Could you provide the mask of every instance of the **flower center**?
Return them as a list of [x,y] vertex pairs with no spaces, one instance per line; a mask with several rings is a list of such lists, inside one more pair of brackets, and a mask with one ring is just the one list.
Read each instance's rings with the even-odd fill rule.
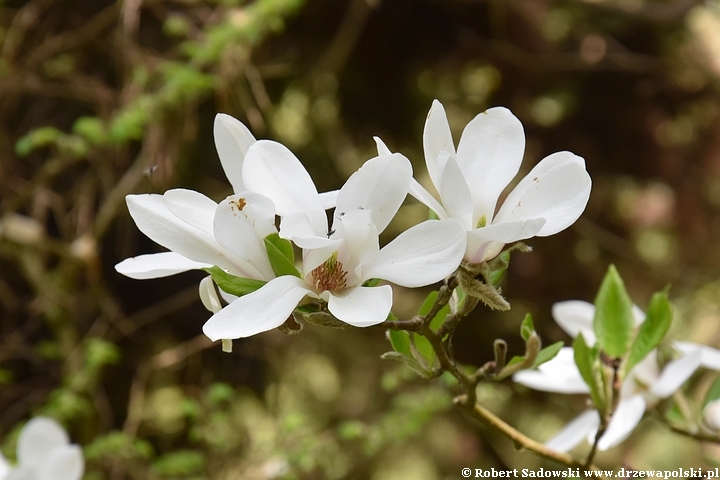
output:
[[334,291],[345,287],[347,272],[344,270],[342,262],[337,261],[337,252],[334,252],[329,259],[319,266],[312,270],[311,274],[314,285],[319,291]]
[[485,227],[487,224],[487,219],[486,215],[482,215],[477,224],[476,229],[479,229]]

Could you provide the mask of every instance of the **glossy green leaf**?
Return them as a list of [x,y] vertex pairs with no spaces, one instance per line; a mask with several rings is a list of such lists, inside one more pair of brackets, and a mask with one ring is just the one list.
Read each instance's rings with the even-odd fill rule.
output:
[[657,347],[666,335],[671,323],[672,317],[672,309],[667,297],[667,290],[655,293],[651,300],[647,313],[645,321],[641,326],[637,335],[633,343],[628,357],[624,367],[624,372],[629,372],[633,367],[644,359],[653,349]]
[[395,330],[388,330],[388,337],[395,351],[404,355],[408,357],[412,357],[410,345],[410,337],[407,331]]
[[493,261],[492,266],[496,267],[491,270],[489,277],[490,280],[493,285],[497,284],[502,278],[507,270],[509,264],[511,251],[507,250],[499,254]]
[[212,276],[214,282],[225,292],[238,296],[242,296],[253,292],[257,290],[267,283],[267,282],[260,280],[249,279],[235,276],[228,273],[216,266],[202,269]]
[[[450,311],[449,304],[442,307],[431,321],[430,326],[433,331],[435,331],[442,325]],[[437,300],[438,292],[433,290],[426,298],[419,310],[418,315],[423,316],[428,314]]]
[[632,313],[633,304],[626,290],[623,282],[615,267],[611,264],[605,277],[595,300],[596,309],[593,324],[599,347],[610,356],[617,358],[621,357],[627,352],[631,342],[634,328],[634,321]]
[[599,358],[599,352],[597,348],[590,348],[587,344],[581,332],[575,339],[573,346],[575,362],[584,381],[589,386],[593,402],[598,409],[602,409],[605,403],[603,398],[605,398],[602,386]]
[[301,278],[301,274],[294,265],[294,254],[292,245],[290,241],[279,237],[276,232],[265,237],[264,242],[270,263],[274,273],[278,276],[292,275]]
[[553,359],[557,355],[564,345],[562,341],[559,341],[544,348],[539,352],[537,357],[532,368],[536,368],[541,365]]
[[[430,342],[423,336],[415,332],[411,337],[414,346],[417,353],[423,357],[427,362],[428,367],[431,369],[433,368],[435,364],[436,356],[435,352]],[[411,348],[412,351],[412,345]]]

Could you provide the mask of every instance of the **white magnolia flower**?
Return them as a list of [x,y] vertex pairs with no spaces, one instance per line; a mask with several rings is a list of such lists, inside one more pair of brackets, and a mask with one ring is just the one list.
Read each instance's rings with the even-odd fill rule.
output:
[[[501,194],[518,172],[523,158],[525,139],[522,124],[508,109],[501,107],[492,108],[478,115],[465,127],[456,152],[444,108],[441,103],[435,100],[428,115],[423,134],[423,143],[428,173],[440,197],[440,203],[417,182],[413,181],[409,192],[434,211],[441,218],[457,218],[468,232],[467,247],[464,260],[471,263],[478,263],[494,258],[506,244],[533,237],[554,235],[572,225],[584,210],[591,190],[591,181],[582,158],[569,152],[554,153],[538,163],[512,191],[496,212]],[[380,142],[379,148],[387,150]]]
[[0,455],[0,480],[80,480],[84,471],[84,458],[80,447],[70,443],[67,433],[55,420],[45,417],[36,417],[28,422],[21,432],[17,443],[17,454],[18,464],[15,468],[11,468],[8,462]]
[[720,400],[715,400],[710,402],[705,406],[703,414],[703,418],[705,425],[709,428],[714,431],[720,431]]
[[[720,352],[712,348],[686,342],[676,342],[675,346],[684,356],[667,363],[661,371],[657,359],[657,352],[653,350],[627,374],[620,391],[620,399],[605,432],[598,442],[598,450],[605,450],[622,442],[628,437],[642,418],[646,410],[671,395],[681,387],[700,366],[720,370]],[[513,376],[513,380],[536,390],[572,394],[590,394],[589,387],[585,383],[574,361],[572,347],[564,347],[555,358],[534,370],[520,371]],[[575,337],[581,332],[589,346],[594,345],[596,339],[593,329],[594,305],[581,301],[569,301],[553,304],[552,314],[555,320],[570,336]],[[585,438],[593,444],[600,423],[600,416],[596,410],[588,410],[577,417],[546,444],[556,451],[569,451]],[[637,327],[645,320],[642,310],[635,306],[633,312]]]
[[409,161],[399,154],[383,155],[370,160],[350,178],[337,195],[337,203],[332,224],[329,228],[324,206],[308,173],[293,154],[278,142],[259,141],[248,150],[243,169],[243,178],[248,189],[265,195],[272,199],[282,220],[280,235],[293,241],[303,249],[302,278],[286,275],[271,280],[260,289],[235,301],[213,316],[202,329],[211,340],[246,337],[275,328],[283,324],[304,296],[326,300],[330,312],[337,318],[351,325],[363,327],[380,323],[386,319],[392,305],[392,290],[390,286],[366,287],[363,283],[376,277],[407,287],[424,286],[441,280],[457,268],[465,249],[465,233],[457,220],[428,221],[407,230],[383,248],[379,248],[378,234],[383,231],[399,208],[406,194],[412,173]]

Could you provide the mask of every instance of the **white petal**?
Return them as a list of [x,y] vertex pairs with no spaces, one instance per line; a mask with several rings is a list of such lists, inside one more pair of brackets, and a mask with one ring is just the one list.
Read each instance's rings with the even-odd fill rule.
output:
[[438,157],[442,152],[446,152],[449,157],[455,157],[455,148],[446,114],[443,106],[439,101],[434,100],[426,120],[423,135],[423,146],[428,173],[434,185],[438,188],[440,174],[437,161]]
[[0,479],[4,479],[11,469],[10,465],[1,453],[0,454]]
[[548,236],[563,230],[575,222],[584,210],[590,195],[591,181],[582,158],[568,152],[558,152],[543,159],[516,187],[509,195],[498,212],[495,221],[501,222],[530,219],[539,217],[548,220],[537,236]]
[[455,219],[431,220],[417,225],[405,231],[380,250],[377,259],[363,268],[363,280],[371,278],[381,278],[409,288],[424,286],[441,280],[454,271],[458,267],[465,250],[466,232],[459,221]]
[[274,219],[274,209],[271,201],[264,196],[251,192],[243,192],[242,197],[236,196],[228,197],[217,206],[214,222],[214,234],[217,241],[221,246],[239,258],[252,265],[256,268],[264,280],[269,280],[275,276],[269,261],[263,238],[268,234],[275,232]]
[[409,189],[410,196],[411,195],[422,203],[429,207],[441,219],[449,218],[449,216],[439,202],[418,182],[413,177]]
[[657,350],[654,349],[649,352],[647,356],[634,366],[623,383],[621,392],[623,396],[628,398],[633,395],[641,391],[642,386],[651,386],[656,383],[660,375],[660,369],[657,358]]
[[270,198],[275,204],[277,214],[282,217],[297,212],[303,212],[308,215],[312,228],[317,235],[321,235],[327,227],[327,222],[324,205],[310,176],[300,162],[293,153],[280,143],[266,140],[261,140],[252,145],[248,151],[243,166],[243,179],[248,190],[260,193]]
[[474,218],[479,218],[484,214],[490,223],[495,211],[497,200],[504,189],[518,172],[523,158],[525,139],[522,123],[507,109],[502,107],[495,107],[477,115],[465,128],[459,143],[457,153],[457,161],[472,194],[475,207]]
[[311,249],[322,248],[332,244],[336,245],[340,243],[338,240],[332,239],[328,233],[332,233],[332,230],[323,235],[319,235],[314,231],[309,219],[308,215],[302,212],[295,212],[283,217],[280,226],[280,237],[291,240],[301,248]]
[[82,451],[78,445],[67,445],[49,452],[38,467],[38,475],[35,480],[80,480],[84,471],[84,459]]
[[376,287],[365,287],[359,286],[348,290],[339,294],[331,292],[328,299],[328,308],[335,317],[347,323],[357,327],[365,327],[378,324],[386,320],[392,307],[392,289],[388,284]]
[[3,480],[37,480],[37,472],[35,466],[27,466],[21,465],[11,471],[8,476],[3,478]]
[[324,192],[319,194],[319,197],[324,209],[326,210],[330,209],[335,208],[337,196],[340,190],[333,190],[335,191]]
[[450,157],[447,152],[441,152],[438,156],[437,160],[439,173],[438,178],[438,188],[445,210],[451,217],[459,219],[466,230],[472,230],[476,225],[473,224],[473,205],[470,191],[466,182],[454,158]]
[[218,204],[201,193],[195,191],[183,189],[174,189],[168,191],[163,194],[163,200],[167,208],[176,216],[187,223],[205,232],[213,232],[213,218]]
[[390,150],[386,145],[379,137],[375,136],[373,138],[376,144],[377,149],[378,153],[378,156],[388,155],[392,155],[393,151],[392,153]]
[[570,394],[589,393],[589,388],[585,383],[580,374],[574,361],[573,350],[571,347],[563,347],[555,358],[541,365],[538,370],[523,370],[512,376],[514,381],[533,389],[541,391]]
[[393,154],[389,156],[380,156],[369,160],[357,171],[353,173],[341,189],[337,198],[336,217],[351,211],[361,209],[372,211],[372,218],[379,233],[383,231],[397,212],[408,192],[412,176],[412,167],[408,159],[399,154]]
[[57,421],[47,417],[35,417],[27,423],[20,433],[17,446],[17,456],[19,465],[34,465],[42,463],[50,451],[56,448],[64,447],[69,444],[69,438],[67,434]]
[[600,421],[598,412],[594,410],[588,410],[577,417],[572,421],[562,430],[546,443],[547,448],[560,452],[566,452],[572,449],[578,444],[587,436],[596,432],[599,427]]
[[720,371],[720,351],[714,348],[707,346],[690,342],[674,341],[673,345],[677,350],[687,355],[695,351],[701,351],[701,363],[703,367],[713,370]]
[[218,292],[211,276],[207,276],[200,281],[199,288],[199,295],[204,306],[207,310],[213,313],[219,312],[222,308],[222,304],[218,295]]
[[594,345],[596,340],[593,325],[595,310],[595,306],[588,302],[576,300],[553,303],[552,310],[552,315],[556,322],[569,336],[573,338],[577,337],[578,333],[582,333],[586,343],[590,346]]
[[499,252],[504,244],[526,239],[534,236],[541,230],[546,220],[539,218],[535,219],[494,224],[469,231],[467,237],[467,248],[465,256],[465,260],[471,263],[477,263],[494,258]]
[[149,254],[128,258],[115,265],[115,270],[119,273],[134,279],[147,279],[164,277],[194,269],[210,268],[212,264],[197,262],[189,259],[175,252],[160,252],[162,253]]
[[659,398],[667,398],[682,386],[693,374],[701,366],[702,354],[700,351],[696,351],[668,363],[663,369],[660,376],[650,390],[650,394]]
[[243,182],[242,171],[243,160],[249,148],[256,140],[244,124],[232,117],[226,114],[219,114],[215,116],[214,129],[214,136],[216,147],[221,163],[226,175],[232,186],[235,193],[243,192],[246,189]]
[[598,442],[598,450],[603,451],[616,445],[627,439],[642,418],[646,408],[646,403],[644,399],[641,395],[636,395],[629,399],[622,399],[619,403],[608,425],[607,429]]
[[344,240],[339,249],[339,256],[348,274],[347,281],[348,287],[362,282],[361,274],[362,267],[376,259],[379,253],[379,241],[377,229],[370,212],[366,210],[353,210],[340,217],[340,223],[343,228],[343,234]]
[[307,294],[312,294],[303,281],[293,276],[281,276],[270,281],[258,290],[239,298],[211,317],[203,327],[203,331],[211,340],[244,338],[276,328],[284,323],[303,297]]

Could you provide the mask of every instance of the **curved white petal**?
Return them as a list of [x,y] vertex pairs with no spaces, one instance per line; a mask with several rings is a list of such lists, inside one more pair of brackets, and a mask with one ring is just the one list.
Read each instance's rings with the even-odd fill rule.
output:
[[459,221],[455,219],[431,220],[414,226],[401,234],[379,251],[377,259],[363,267],[362,279],[379,278],[410,288],[428,285],[441,280],[454,271],[459,265],[465,251],[466,232]]
[[643,386],[649,388],[656,383],[660,375],[660,369],[657,358],[657,350],[653,349],[647,356],[634,366],[623,383],[621,391],[621,397],[628,397],[642,392]]
[[148,279],[165,277],[190,270],[211,267],[211,264],[198,262],[189,259],[175,252],[162,252],[160,253],[142,255],[128,258],[115,265],[115,270],[119,273],[134,279]]
[[362,267],[376,259],[379,253],[379,244],[378,231],[374,223],[372,213],[366,210],[353,210],[339,218],[343,228],[344,239],[338,251],[340,261],[342,261],[345,269],[348,273],[347,282],[348,286],[356,285],[362,281],[361,276]]
[[349,289],[339,294],[331,292],[328,299],[328,310],[336,317],[344,322],[357,327],[365,327],[378,324],[386,320],[392,307],[392,288],[388,285],[373,287],[364,287],[360,286]]
[[45,461],[47,454],[53,449],[69,446],[69,438],[67,434],[57,421],[47,417],[35,417],[27,423],[22,430],[18,439],[17,448],[17,456],[19,465],[36,465]]
[[650,390],[650,394],[658,398],[667,398],[680,388],[693,374],[701,365],[702,361],[702,351],[696,351],[677,359],[669,362],[663,369],[659,377]]
[[594,410],[588,410],[577,417],[572,421],[562,430],[546,443],[547,447],[553,450],[561,452],[567,452],[573,448],[589,435],[593,435],[599,429],[600,420],[598,412]]
[[80,480],[84,471],[84,459],[82,451],[78,445],[66,445],[48,452],[46,456],[38,466],[38,474],[35,480]]
[[467,235],[467,244],[465,260],[471,263],[479,263],[483,261],[491,259],[498,254],[504,244],[526,239],[535,236],[542,228],[546,220],[541,218],[535,219],[493,224],[485,227],[469,231]]
[[596,340],[593,325],[595,310],[595,306],[588,302],[576,300],[553,303],[552,310],[552,315],[557,324],[571,337],[574,338],[581,332],[586,342],[590,346],[594,345]]
[[485,215],[489,223],[493,217],[499,196],[517,173],[522,162],[525,144],[525,137],[521,122],[505,107],[496,107],[479,114],[464,128],[457,150],[457,163],[464,176],[472,194],[474,206],[474,218],[480,218]]
[[256,140],[244,124],[229,115],[220,113],[216,115],[214,123],[214,136],[216,148],[225,174],[232,186],[235,193],[243,192],[246,189],[243,182],[242,171],[243,160],[249,148]]
[[301,279],[293,276],[281,276],[270,281],[258,290],[239,298],[211,317],[203,327],[203,332],[212,340],[244,338],[276,328],[284,323],[303,297],[312,293]]
[[200,281],[199,288],[199,295],[204,306],[207,310],[213,313],[217,313],[223,308],[216,288],[211,276],[207,276]]
[[409,194],[428,207],[441,219],[449,218],[449,216],[442,205],[418,182],[413,177],[409,189]]
[[243,163],[243,179],[248,190],[260,193],[270,198],[275,203],[276,211],[281,217],[297,212],[303,212],[307,214],[311,225],[316,234],[320,235],[325,231],[327,224],[324,205],[310,176],[301,163],[289,149],[279,143],[267,140],[260,140],[250,147]]
[[332,244],[339,244],[339,240],[331,239],[332,230],[328,230],[324,235],[318,235],[315,231],[310,223],[308,215],[302,212],[296,212],[283,217],[280,224],[280,237],[291,240],[300,248],[311,249],[322,248]]
[[243,196],[231,196],[222,201],[217,207],[214,217],[214,234],[217,241],[221,246],[239,258],[252,265],[256,268],[264,280],[269,280],[275,276],[269,261],[263,239],[267,234],[275,232],[274,221],[274,209],[271,201],[262,195],[251,192],[243,192]]
[[388,156],[379,156],[369,160],[357,171],[353,173],[341,189],[337,197],[336,216],[355,210],[363,209],[372,211],[372,217],[379,234],[383,231],[397,212],[408,192],[412,176],[412,167],[409,160],[400,154],[392,154]]
[[603,451],[616,445],[627,439],[642,418],[646,408],[646,403],[644,399],[640,394],[627,399],[622,399],[619,403],[609,423],[606,431],[598,441],[598,450]]
[[333,191],[319,193],[319,197],[322,205],[325,210],[335,208],[336,204],[336,201],[339,190],[335,190]]
[[443,106],[438,100],[434,100],[428,114],[424,128],[423,137],[423,146],[428,173],[434,185],[439,188],[439,179],[440,173],[438,165],[438,156],[443,152],[447,153],[448,157],[455,157],[455,148],[445,110]]
[[392,153],[390,150],[386,145],[379,137],[375,136],[373,138],[376,144],[377,149],[378,153],[378,156],[388,155],[392,155],[393,151]]
[[585,168],[584,159],[569,152],[558,152],[543,159],[511,192],[498,212],[495,221],[501,222],[530,219],[539,217],[548,220],[537,236],[547,236],[560,232],[575,222],[584,210],[589,198],[591,187],[591,180]]
[[0,479],[4,479],[9,473],[11,469],[10,465],[1,453],[0,454]]
[[213,232],[213,219],[217,205],[214,201],[202,194],[193,190],[181,189],[174,189],[168,191],[163,194],[163,200],[167,208],[180,219],[193,226],[205,232]]
[[24,465],[20,465],[9,473],[7,477],[4,477],[3,480],[37,480],[37,474],[35,466]]
[[563,347],[555,358],[543,364],[536,370],[523,370],[513,375],[513,381],[519,383],[535,390],[559,393],[574,394],[589,393],[589,388],[582,378],[578,369],[574,362],[573,351],[572,347]]
[[449,156],[447,152],[440,152],[437,159],[438,167],[438,190],[442,199],[444,208],[451,217],[459,219],[466,230],[472,230],[475,226],[473,223],[473,205],[470,190],[454,158]]
[[173,214],[166,206],[162,196],[158,195],[127,195],[126,200],[130,213],[140,231],[157,243],[191,260],[227,268],[234,274],[238,274],[250,278],[258,278],[259,274],[255,268],[232,255],[220,247],[211,231],[207,232],[190,224]]
[[677,350],[686,355],[688,355],[696,351],[701,351],[701,365],[708,369],[720,371],[720,351],[714,348],[707,346],[690,342],[676,341],[672,344]]

